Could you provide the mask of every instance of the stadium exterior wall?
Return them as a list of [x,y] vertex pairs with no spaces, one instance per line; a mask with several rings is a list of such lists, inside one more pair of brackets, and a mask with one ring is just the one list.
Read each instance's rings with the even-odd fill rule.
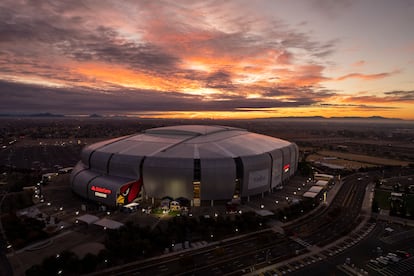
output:
[[194,199],[197,193],[195,186],[199,185],[199,200],[230,200],[236,196],[244,198],[262,194],[283,185],[297,170],[298,156],[298,147],[293,143],[280,139],[249,132],[242,129],[220,126],[177,126],[152,129],[140,134],[121,137],[89,145],[83,149],[80,160],[71,174],[71,184],[73,192],[81,196],[108,206],[123,205],[142,198],[160,199],[164,197]]

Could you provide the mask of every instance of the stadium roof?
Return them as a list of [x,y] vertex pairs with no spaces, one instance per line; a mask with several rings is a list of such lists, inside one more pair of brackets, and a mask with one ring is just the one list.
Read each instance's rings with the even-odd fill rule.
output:
[[172,126],[156,128],[146,130],[145,133],[163,135],[161,134],[170,135],[188,135],[192,136],[205,135],[213,133],[218,132],[229,130],[243,130],[238,128],[222,126],[200,125],[182,125],[180,126]]
[[185,125],[183,126],[173,126],[151,129],[147,130],[143,133],[122,137],[119,139],[107,140],[104,144],[98,143],[93,145],[89,150],[92,151],[98,148],[100,152],[121,154],[133,156],[149,156],[165,158],[213,158],[247,156],[260,154],[268,152],[278,148],[289,146],[290,142],[276,138],[249,132],[238,128],[222,126],[194,125]]

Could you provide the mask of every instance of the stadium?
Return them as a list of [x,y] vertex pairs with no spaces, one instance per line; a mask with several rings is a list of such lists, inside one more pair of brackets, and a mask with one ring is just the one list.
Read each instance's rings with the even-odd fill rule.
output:
[[117,138],[100,142],[87,146],[82,150],[81,159],[72,172],[70,181],[73,193],[107,206],[118,206],[142,200],[149,200],[153,203],[166,197],[174,199],[183,198],[189,201],[193,206],[237,199],[249,200],[251,196],[262,195],[280,187],[296,172],[298,161],[298,148],[294,143],[232,127],[200,125],[184,125],[149,129],[141,133]]

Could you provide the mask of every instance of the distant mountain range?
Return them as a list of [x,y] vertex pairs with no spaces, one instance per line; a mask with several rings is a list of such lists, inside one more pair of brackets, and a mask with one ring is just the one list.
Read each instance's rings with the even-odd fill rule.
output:
[[[287,117],[274,117],[264,118],[250,119],[253,120],[384,120],[401,121],[405,121],[398,118],[388,118],[380,116],[362,117],[355,116],[345,117],[334,117],[312,116],[307,117],[305,116],[298,117],[292,116]],[[37,117],[46,118],[50,117],[50,118],[73,117],[77,117],[73,115],[53,114],[54,113],[44,112],[46,113],[22,114],[0,114],[0,117]],[[100,118],[122,118],[127,116],[122,115],[116,116],[110,115],[112,116],[107,116],[93,113],[95,114],[79,116],[79,117]]]
[[46,113],[42,113],[26,114],[0,114],[0,117],[65,117],[65,115],[59,114],[54,114],[47,112]]
[[343,117],[331,117],[315,116],[311,116],[307,117],[305,116],[299,117],[291,116],[289,117],[276,117],[264,118],[267,119],[276,119],[274,120],[283,119],[293,119],[297,120],[298,119],[317,120],[403,120],[399,118],[389,118],[380,116],[362,117],[355,116]]

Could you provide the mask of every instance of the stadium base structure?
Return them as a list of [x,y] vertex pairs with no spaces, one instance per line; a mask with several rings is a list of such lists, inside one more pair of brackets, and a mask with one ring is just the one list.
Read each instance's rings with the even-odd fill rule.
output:
[[142,200],[158,200],[168,197],[173,199],[182,198],[186,199],[196,206],[203,202],[226,201],[260,195],[282,186],[297,170],[298,158],[298,147],[294,143],[232,127],[203,125],[181,125],[149,129],[141,133],[99,142],[85,147],[82,151],[81,159],[73,170],[71,176],[71,185],[73,192],[83,197],[108,206],[122,205]]

